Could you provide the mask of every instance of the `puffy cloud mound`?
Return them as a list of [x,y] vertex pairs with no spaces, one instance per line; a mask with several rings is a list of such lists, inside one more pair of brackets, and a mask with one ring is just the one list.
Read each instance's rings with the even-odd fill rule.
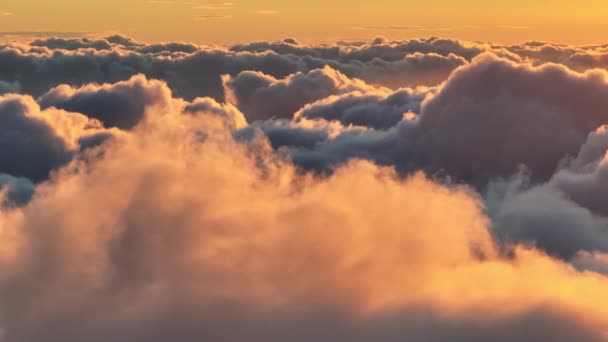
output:
[[329,67],[313,70],[305,74],[301,73],[293,74],[283,80],[278,80],[273,77],[257,72],[245,71],[233,78],[228,76],[223,80],[226,93],[226,99],[241,110],[250,121],[262,120],[272,118],[292,118],[295,112],[309,103],[326,98],[329,96],[356,91],[370,91],[374,88],[359,80],[349,78],[337,71]]
[[433,97],[429,98],[423,105],[417,134],[429,161],[437,160],[439,165],[463,177],[489,177],[514,172],[518,164],[524,164],[532,170],[534,177],[546,178],[552,174],[560,160],[568,155],[575,155],[589,133],[608,121],[608,114],[604,111],[608,106],[608,74],[603,71],[590,71],[580,75],[558,65],[547,65],[537,68],[516,64],[488,55],[478,57],[471,65],[457,70]]
[[408,116],[412,117],[419,113],[422,102],[427,95],[428,91],[413,91],[409,89],[403,89],[395,92],[384,92],[380,90],[363,92],[355,92],[340,96],[332,96],[307,105],[295,114],[297,121],[303,118],[310,119],[321,119],[329,121],[337,121],[346,126],[351,125],[370,127],[378,130],[387,129],[396,125]]
[[335,134],[317,144],[315,149],[294,147],[293,152],[296,162],[302,161],[304,166],[316,167],[345,161],[353,157],[370,159],[382,164],[393,165],[406,172],[424,169],[434,173],[442,170],[458,180],[463,180],[479,186],[496,177],[507,177],[518,171],[521,166],[528,168],[535,181],[548,180],[564,158],[576,155],[590,133],[608,121],[604,108],[608,108],[608,75],[605,71],[593,70],[581,74],[555,64],[533,67],[527,64],[517,64],[493,55],[483,55],[474,59],[470,64],[458,69],[438,88],[421,91],[402,90],[394,93],[380,93],[348,94],[326,99],[309,105],[295,116],[338,121],[343,124],[358,124],[383,130],[364,130],[355,134],[350,130]]
[[169,106],[172,98],[171,91],[164,82],[148,80],[142,75],[137,75],[127,81],[111,84],[100,85],[90,84],[77,89],[67,85],[61,85],[52,89],[38,98],[38,102],[42,108],[54,107],[73,112],[78,112],[99,120],[107,127],[117,127],[123,129],[131,129],[142,120],[147,108],[155,106],[165,109]]
[[97,50],[112,50],[112,44],[108,40],[104,39],[96,40],[92,40],[88,38],[56,38],[52,37],[50,38],[33,40],[29,45],[34,46],[46,47],[51,49],[77,50],[82,49],[89,48]]
[[[493,207],[491,211],[495,216],[495,229],[499,236],[510,240],[531,242],[556,255],[567,259],[576,257],[580,261],[580,252],[584,250],[585,256],[595,252],[608,253],[608,209],[604,200],[608,194],[606,183],[606,177],[608,170],[608,161],[605,157],[607,137],[605,126],[592,133],[576,158],[570,161],[551,177],[551,181],[535,186],[529,186],[526,177],[521,175],[501,184],[493,184],[492,195],[488,200]],[[597,147],[604,145],[600,153]],[[590,268],[597,269],[596,265]]]
[[287,41],[279,43],[264,43],[226,48],[174,42],[159,44],[144,44],[122,36],[113,36],[97,40],[54,38],[39,40],[29,43],[13,43],[0,45],[0,79],[9,83],[20,82],[22,91],[37,97],[58,84],[66,84],[76,88],[91,83],[111,83],[126,80],[137,74],[166,81],[178,96],[191,100],[197,97],[212,97],[217,100],[223,100],[222,75],[236,76],[243,71],[257,71],[273,77],[282,79],[296,72],[307,72],[328,66],[352,78],[358,78],[374,83],[392,87],[427,85],[434,85],[441,82],[455,68],[467,63],[468,58],[487,49],[492,50],[489,46],[472,44],[470,48],[454,41],[442,43],[438,40],[420,40],[398,43],[388,43],[383,46],[363,44],[359,46],[307,46]]
[[184,104],[184,106],[182,110],[184,114],[194,115],[213,116],[220,118],[220,121],[224,124],[227,129],[234,130],[246,127],[248,124],[244,114],[232,105],[219,103],[210,98],[196,98],[193,102]]
[[80,149],[80,139],[88,138],[104,132],[100,123],[81,114],[71,113],[55,110],[42,111],[38,105],[31,97],[15,95],[7,95],[0,98],[0,119],[2,123],[0,127],[0,172],[16,176],[26,177],[36,181],[46,179],[51,170],[69,161],[73,153]]

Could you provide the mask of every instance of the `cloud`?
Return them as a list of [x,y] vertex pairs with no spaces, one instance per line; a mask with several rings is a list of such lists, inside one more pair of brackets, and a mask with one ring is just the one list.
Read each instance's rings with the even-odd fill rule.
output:
[[130,80],[112,84],[96,85],[92,84],[79,88],[73,88],[64,84],[52,89],[38,98],[37,102],[44,108],[54,107],[73,112],[78,112],[99,120],[107,127],[115,127],[123,129],[131,129],[141,121],[147,109],[151,107],[158,107],[157,110],[162,111],[169,107],[172,98],[170,89],[163,82],[146,79],[143,75],[133,76]]
[[14,15],[14,13],[6,11],[0,11],[0,17],[14,16],[12,15]]
[[0,98],[0,118],[2,125],[0,132],[0,173],[29,178],[35,181],[40,181],[47,178],[51,170],[70,161],[73,154],[80,149],[79,139],[92,136],[104,132],[100,123],[81,114],[64,112],[56,110],[42,111],[38,105],[30,96],[6,95]]
[[278,80],[273,77],[259,72],[245,71],[233,78],[226,76],[224,82],[227,101],[233,104],[243,111],[250,121],[268,119],[273,117],[282,118],[292,118],[295,112],[309,103],[326,98],[331,95],[335,95],[349,92],[374,90],[375,88],[366,84],[362,80],[352,79],[329,67],[324,68],[312,70],[307,73],[295,73],[282,80]]
[[0,206],[7,207],[15,205],[23,205],[30,201],[35,191],[35,185],[28,179],[15,177],[5,174],[0,174],[0,196],[3,200]]
[[450,189],[426,179],[422,174],[401,180],[393,171],[365,162],[351,162],[324,179],[298,174],[290,164],[270,156],[264,144],[244,145],[235,142],[226,131],[214,129],[213,116],[153,116],[125,139],[116,139],[59,172],[52,181],[39,185],[35,196],[25,207],[0,210],[4,237],[0,257],[5,273],[0,284],[0,324],[7,339],[23,341],[103,341],[154,341],[196,339],[264,341],[270,339],[388,341],[406,339],[443,340],[448,337],[458,340],[479,339],[532,341],[536,339],[602,341],[607,315],[604,306],[608,280],[594,273],[584,273],[531,249],[514,245],[512,254],[504,256],[494,243],[477,197],[465,188]]
[[18,93],[20,90],[20,86],[18,82],[12,83],[7,82],[3,81],[0,81],[0,95],[2,95],[10,93]]
[[449,31],[469,29],[476,28],[472,26],[430,26],[412,25],[407,26],[370,26],[362,27],[362,29],[369,30],[399,30],[408,31],[412,30],[419,31]]
[[268,16],[276,15],[280,13],[279,11],[266,9],[261,9],[263,10],[258,10],[255,12],[257,15]]
[[235,5],[231,2],[211,2],[209,3],[201,4],[193,6],[193,9],[200,10],[223,10],[232,9]]
[[[390,106],[377,106],[383,102],[399,104],[396,108],[398,113],[411,110],[415,115],[413,120],[404,120],[395,124],[394,117],[390,123],[394,124],[388,131],[362,131],[355,134],[350,131],[322,142],[314,150],[293,148],[294,161],[303,160],[306,166],[322,167],[329,163],[339,163],[354,157],[370,159],[385,165],[393,165],[403,172],[424,169],[432,173],[444,171],[456,180],[482,186],[495,177],[507,177],[517,172],[522,164],[529,169],[534,180],[539,181],[550,179],[564,157],[576,155],[590,133],[607,120],[603,108],[608,106],[603,95],[608,89],[605,71],[589,71],[580,75],[558,65],[546,65],[538,68],[515,63],[489,55],[481,55],[470,64],[456,70],[443,85],[429,93],[420,105],[420,97],[365,97],[372,102],[366,107],[379,109],[384,114],[388,114]],[[373,110],[362,107],[361,114],[376,117]],[[338,108],[338,114],[344,114],[348,107]],[[349,100],[333,100],[333,102],[349,104]],[[316,114],[328,119],[332,114]],[[381,125],[376,127],[386,128],[392,125]]]
[[403,89],[398,91],[386,93],[380,90],[363,92],[354,92],[341,96],[332,96],[307,105],[295,114],[295,119],[321,119],[329,121],[337,121],[346,126],[353,125],[373,128],[379,130],[388,129],[395,126],[406,118],[414,119],[419,112],[422,102],[429,92],[425,91],[417,91],[409,89]]
[[264,43],[233,46],[230,50],[214,47],[206,47],[183,43],[143,44],[122,36],[114,36],[99,39],[65,39],[37,40],[35,44],[11,43],[0,46],[0,61],[11,68],[0,68],[0,78],[9,83],[19,82],[24,92],[38,97],[56,85],[65,84],[78,87],[90,83],[113,83],[124,80],[141,73],[148,77],[166,81],[178,96],[191,100],[197,97],[209,96],[223,101],[221,76],[227,74],[233,77],[244,71],[258,71],[277,78],[284,78],[298,71],[307,72],[327,65],[351,78],[359,78],[372,83],[394,88],[403,86],[434,85],[443,81],[453,69],[467,63],[466,58],[479,53],[479,48],[459,47],[458,43],[437,40],[409,42],[405,44],[384,46],[363,46],[356,49],[337,46],[307,46],[288,40],[278,43]]
[[83,37],[88,36],[94,34],[94,32],[72,31],[0,31],[0,37],[7,38],[21,38],[19,39],[27,38],[29,39],[43,37],[63,37],[68,38],[79,37]]
[[184,114],[191,115],[210,115],[214,117],[222,119],[224,127],[230,130],[237,130],[246,127],[248,124],[244,114],[232,105],[218,103],[214,100],[210,98],[198,98],[193,101],[184,105],[182,110]]
[[527,26],[517,25],[503,25],[502,26],[498,26],[496,27],[502,29],[515,30],[528,30],[531,28]]
[[580,252],[576,256],[572,262],[577,268],[585,270],[589,270],[595,272],[603,274],[608,275],[608,254],[599,253]]
[[94,40],[87,38],[60,38],[50,37],[52,38],[37,39],[29,43],[32,46],[43,46],[52,49],[79,50],[77,49],[92,48],[98,50],[111,50],[112,46],[110,42],[104,39]]
[[[607,150],[607,136],[604,126],[590,135],[577,157],[569,161],[558,170],[548,182],[534,186],[529,186],[526,179],[513,179],[509,181],[508,191],[502,191],[502,196],[489,198],[495,220],[496,232],[503,238],[515,241],[533,243],[551,253],[565,259],[574,258],[574,263],[580,262],[581,254],[586,255],[597,252],[601,254],[608,252],[608,209],[603,200],[608,193],[606,185],[607,164],[605,155]],[[593,270],[597,267],[588,266]]]
[[422,107],[418,127],[427,160],[436,159],[441,166],[463,177],[486,177],[514,173],[518,164],[526,165],[532,172],[532,177],[547,178],[554,172],[560,160],[568,155],[575,155],[587,136],[607,119],[603,109],[607,104],[603,93],[608,90],[608,77],[604,71],[590,71],[584,74],[576,74],[559,65],[546,65],[539,68],[533,68],[499,59],[491,55],[479,56],[471,65],[457,70],[435,95],[425,101]]
[[215,19],[229,19],[233,17],[230,15],[198,15],[192,18],[195,21],[203,21]]

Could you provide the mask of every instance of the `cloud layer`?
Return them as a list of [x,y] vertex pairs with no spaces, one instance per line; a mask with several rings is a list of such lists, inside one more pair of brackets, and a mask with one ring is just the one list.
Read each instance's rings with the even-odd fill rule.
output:
[[605,341],[608,336],[608,182],[608,73],[602,69],[606,46],[576,47],[540,42],[508,46],[430,38],[402,42],[379,38],[371,42],[310,46],[291,39],[225,47],[199,46],[181,42],[146,44],[121,36],[94,39],[51,38],[0,45],[0,341],[293,341]]

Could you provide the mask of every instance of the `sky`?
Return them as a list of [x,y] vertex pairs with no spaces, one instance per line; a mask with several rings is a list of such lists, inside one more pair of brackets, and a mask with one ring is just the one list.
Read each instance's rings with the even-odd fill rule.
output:
[[71,32],[92,35],[109,32],[125,34],[149,42],[180,40],[201,43],[231,44],[257,40],[274,40],[290,37],[306,42],[327,42],[339,40],[362,40],[381,35],[396,39],[437,36],[461,39],[513,43],[531,40],[549,40],[575,44],[596,43],[602,41],[608,32],[608,23],[604,20],[608,14],[608,2],[600,0],[569,1],[565,0],[524,0],[502,1],[464,0],[459,1],[445,0],[413,1],[391,0],[363,1],[336,0],[332,1],[310,0],[305,2],[270,0],[251,0],[206,2],[174,0],[87,1],[69,0],[5,0],[0,3],[0,31]]

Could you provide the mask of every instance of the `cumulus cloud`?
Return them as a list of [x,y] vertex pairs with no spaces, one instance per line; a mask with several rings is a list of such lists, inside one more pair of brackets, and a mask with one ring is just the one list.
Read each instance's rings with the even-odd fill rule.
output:
[[421,103],[430,92],[428,90],[416,91],[409,89],[402,89],[395,92],[387,92],[380,90],[376,90],[364,92],[354,92],[341,96],[331,96],[307,105],[295,114],[295,119],[299,120],[303,118],[312,119],[321,119],[329,121],[337,121],[346,126],[353,125],[373,128],[378,130],[387,129],[396,125],[405,119],[413,119],[420,111]]
[[604,110],[608,104],[604,95],[608,90],[608,75],[602,71],[590,71],[583,74],[574,73],[562,66],[550,65],[534,68],[498,59],[491,55],[484,55],[477,58],[470,66],[464,67],[455,72],[436,94],[425,102],[421,110],[419,128],[424,151],[429,162],[436,160],[440,166],[464,177],[485,177],[515,172],[518,164],[523,164],[530,168],[534,177],[546,178],[552,174],[560,160],[568,155],[575,155],[589,133],[608,120]]
[[210,98],[198,98],[190,103],[184,104],[183,111],[184,114],[195,115],[201,115],[205,116],[210,115],[220,118],[227,129],[231,130],[235,130],[243,128],[247,126],[247,120],[242,112],[237,108],[232,105],[219,103]]
[[227,101],[238,107],[247,116],[250,121],[262,120],[272,118],[292,118],[299,109],[312,102],[334,95],[356,91],[371,91],[376,89],[357,79],[351,79],[339,72],[329,67],[313,70],[307,73],[295,73],[282,80],[278,80],[274,77],[257,72],[245,71],[233,78],[226,76],[224,82]]
[[[455,71],[442,86],[414,95],[410,90],[384,95],[342,95],[342,98],[325,99],[302,110],[297,116],[337,120],[347,124],[356,122],[343,120],[353,113],[379,121],[377,128],[392,128],[387,131],[367,131],[354,134],[350,131],[336,135],[318,145],[317,149],[294,150],[295,157],[316,165],[329,163],[339,163],[353,157],[363,157],[385,164],[397,166],[403,172],[420,169],[432,172],[445,171],[457,180],[481,185],[496,177],[507,177],[518,171],[521,165],[527,167],[534,181],[542,181],[550,178],[564,158],[575,156],[589,134],[608,119],[604,111],[608,104],[604,95],[608,90],[607,74],[603,71],[594,70],[581,74],[555,64],[549,64],[538,67],[510,62],[492,55],[483,55]],[[397,116],[409,112],[416,115],[407,116],[396,123]],[[392,117],[387,124],[382,122],[383,115]],[[357,110],[357,101],[364,105]]]
[[42,108],[54,107],[73,112],[78,112],[99,120],[107,127],[117,127],[123,129],[131,129],[142,120],[147,108],[154,107],[159,107],[159,111],[166,110],[170,105],[172,96],[171,91],[164,82],[153,80],[147,80],[143,75],[133,76],[130,80],[111,84],[102,85],[90,84],[79,88],[63,85],[56,87],[39,97],[37,101]]
[[64,112],[56,110],[42,111],[38,105],[30,96],[7,95],[0,98],[0,119],[2,123],[0,130],[0,172],[16,176],[25,177],[38,181],[46,179],[51,170],[69,161],[74,152],[80,149],[79,139],[89,137],[105,132],[100,123],[81,114]]
[[[306,46],[289,39],[275,43],[262,42],[225,48],[201,46],[185,43],[144,44],[122,36],[117,35],[99,39],[77,38],[50,38],[37,40],[31,43],[12,43],[0,45],[0,72],[0,79],[10,83],[19,81],[22,85],[22,91],[37,97],[58,84],[66,84],[77,87],[91,83],[112,83],[128,79],[137,74],[166,81],[178,96],[191,100],[197,97],[208,96],[223,101],[222,75],[236,76],[243,71],[258,71],[276,78],[284,78],[296,72],[307,72],[328,65],[351,78],[359,78],[372,83],[395,88],[403,86],[434,85],[440,83],[455,68],[467,63],[468,59],[492,47],[482,45],[467,47],[458,42],[433,39],[379,45],[343,46]],[[496,52],[507,54],[502,50]]]
[[31,46],[39,46],[46,47],[50,49],[56,49],[75,50],[87,48],[91,48],[97,50],[111,50],[112,46],[110,42],[106,39],[94,40],[87,38],[64,38],[50,37],[52,38],[38,39],[31,42],[30,43]]
[[[533,243],[549,252],[566,259],[574,258],[574,264],[591,262],[591,253],[608,253],[608,210],[604,202],[608,191],[606,185],[607,164],[605,155],[607,148],[603,146],[601,154],[596,153],[601,142],[606,143],[606,132],[604,126],[590,135],[577,157],[569,161],[556,172],[548,182],[531,187],[525,176],[515,177],[502,186],[493,185],[494,194],[488,200],[492,206],[491,212],[495,214],[495,230],[500,237],[515,241]],[[585,257],[585,262],[581,260],[581,252]],[[592,270],[600,267],[589,266]]]

